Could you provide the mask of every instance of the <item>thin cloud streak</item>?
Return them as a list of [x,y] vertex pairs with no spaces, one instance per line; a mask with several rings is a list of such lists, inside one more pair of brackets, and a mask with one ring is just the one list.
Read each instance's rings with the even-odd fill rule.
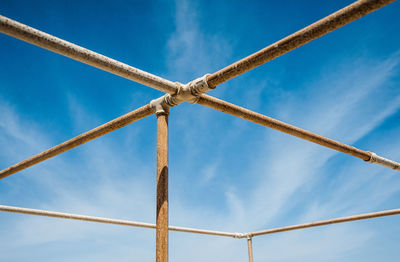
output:
[[[257,181],[250,184],[239,183],[233,178],[221,180],[221,171],[225,162],[223,148],[232,141],[240,140],[250,127],[235,119],[216,124],[215,112],[204,111],[194,114],[194,107],[175,110],[171,119],[171,136],[179,137],[173,142],[181,146],[171,158],[171,162],[179,160],[179,165],[171,165],[171,177],[177,187],[171,187],[170,224],[208,229],[243,232],[368,211],[379,208],[398,191],[400,184],[390,170],[371,166],[357,159],[290,137],[266,130],[257,150],[259,156],[255,161],[243,164],[247,166],[246,179]],[[145,149],[123,146],[138,144],[133,136],[116,136],[111,139],[97,140],[36,168],[28,169],[30,180],[36,183],[37,200],[20,195],[21,202],[30,203],[28,207],[142,221],[155,223],[155,176],[153,163],[145,163]],[[391,145],[378,145],[379,141],[361,142],[400,109],[400,93],[387,85],[398,72],[399,59],[396,54],[381,63],[364,59],[342,61],[343,66],[328,76],[317,76],[295,97],[300,97],[278,107],[273,114],[288,122],[301,123],[302,127],[350,144],[361,144],[367,148],[399,160],[400,155],[395,151],[400,145],[395,136]],[[139,229],[9,214],[0,214],[5,221],[0,227],[4,239],[14,239],[3,244],[0,258],[9,261],[43,259],[43,253],[50,248],[55,256],[61,254],[60,261],[108,261],[112,260],[129,261],[135,258],[145,261],[154,259],[154,230]],[[354,223],[253,238],[256,260],[281,261],[294,259],[311,261],[336,260],[370,243],[377,234],[377,229]],[[176,4],[176,29],[168,41],[169,59],[168,69],[172,79],[189,80],[213,69],[207,58],[210,54],[223,61],[220,48],[230,50],[229,41],[220,36],[214,36],[220,45],[217,49],[198,21],[201,14],[193,2],[180,0]],[[246,241],[234,239],[170,232],[170,261],[247,261]],[[44,127],[36,123],[24,124],[29,121],[3,102],[0,107],[3,116],[11,125],[0,125],[1,137],[11,138],[1,140],[5,149],[20,144],[6,159],[33,151],[37,153],[43,145],[51,144],[54,139],[50,134],[42,136]],[[99,117],[90,114],[84,103],[70,95],[67,99],[74,129],[85,127]],[[247,102],[257,108],[263,105],[261,95],[254,89],[251,96],[245,96]],[[208,206],[201,201],[211,192],[212,186],[223,192]],[[201,192],[195,203],[187,201],[189,191]],[[213,140],[212,148],[202,148],[204,140]],[[208,154],[215,154],[213,161],[198,164],[206,158]],[[2,199],[3,205],[13,200],[6,194]],[[329,171],[333,162],[344,166]],[[136,160],[124,157],[128,151]],[[44,199],[39,194],[47,194],[53,197]],[[231,129],[217,137],[216,132]],[[238,154],[246,153],[237,146]],[[178,187],[187,189],[179,192]]]

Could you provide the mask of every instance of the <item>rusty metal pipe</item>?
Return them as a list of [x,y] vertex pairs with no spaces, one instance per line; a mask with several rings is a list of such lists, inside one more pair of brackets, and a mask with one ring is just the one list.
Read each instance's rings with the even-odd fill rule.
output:
[[208,84],[212,88],[252,69],[278,57],[291,51],[313,40],[318,38],[343,26],[360,18],[365,15],[374,11],[396,0],[359,0],[348,6],[312,24],[263,49],[232,64],[208,76]]
[[247,236],[248,251],[249,261],[249,262],[253,262],[253,253],[252,242],[252,238],[251,236]]
[[59,54],[106,71],[164,92],[173,94],[177,91],[177,87],[175,83],[157,76],[138,69],[118,61],[95,52],[51,35],[13,20],[0,15],[0,32],[41,47]]
[[[72,220],[78,220],[83,221],[109,224],[146,228],[156,229],[156,225],[154,224],[126,220],[106,218],[75,214],[43,210],[18,207],[10,206],[0,205],[0,211],[3,212],[16,213],[30,215],[46,217],[58,218]],[[168,230],[172,231],[188,233],[194,233],[208,235],[221,236],[228,237],[239,238],[243,235],[239,233],[234,233],[201,229],[173,226],[169,226]]]
[[139,222],[124,220],[107,218],[82,215],[68,213],[51,211],[35,209],[26,208],[0,205],[0,211],[4,212],[24,214],[37,216],[57,218],[72,220],[78,220],[82,221],[91,222],[120,225],[125,226],[129,226],[147,228],[155,228],[154,224]]
[[197,103],[210,108],[247,120],[260,125],[268,127],[311,142],[330,148],[334,150],[348,154],[367,161],[385,166],[400,171],[400,164],[389,160],[385,162],[381,161],[374,161],[376,158],[373,153],[359,149],[331,139],[300,128],[275,119],[247,109],[222,100],[213,97],[205,94],[202,94]]
[[25,169],[31,166],[62,153],[87,142],[111,132],[115,130],[123,127],[131,123],[153,114],[153,111],[148,104],[144,106],[124,115],[117,118],[107,123],[93,129],[69,140],[45,151],[29,158],[12,166],[0,171],[0,180],[8,176]]
[[295,230],[320,226],[340,223],[347,222],[355,221],[387,216],[396,215],[400,214],[400,209],[395,209],[391,210],[370,213],[357,215],[326,220],[324,220],[296,225],[276,228],[265,230],[248,233],[248,235],[252,237],[262,235]]
[[156,112],[157,118],[157,197],[156,220],[156,262],[168,262],[168,112],[166,111]]
[[[169,230],[172,231],[203,234],[210,235],[223,236],[237,238],[250,238],[257,236],[301,229],[326,225],[340,223],[369,219],[394,215],[400,215],[400,209],[393,209],[389,210],[358,215],[318,221],[315,222],[277,228],[247,233],[235,233],[189,228],[173,226],[169,226]],[[156,225],[148,223],[123,220],[106,218],[97,217],[67,213],[25,208],[19,207],[0,205],[0,211],[3,212],[17,213],[40,216],[84,221],[129,226],[149,228],[156,228]]]

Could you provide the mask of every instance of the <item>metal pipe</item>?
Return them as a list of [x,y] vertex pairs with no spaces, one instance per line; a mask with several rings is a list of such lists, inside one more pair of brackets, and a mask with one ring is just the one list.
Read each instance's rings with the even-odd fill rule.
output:
[[247,236],[248,250],[249,262],[253,262],[253,257],[252,242],[252,238],[251,236]]
[[169,230],[172,231],[185,232],[190,233],[203,234],[210,235],[221,236],[237,238],[243,238],[243,234],[241,233],[236,233],[217,231],[208,230],[198,229],[188,228],[172,226],[169,226]]
[[[49,217],[83,221],[100,223],[111,224],[136,227],[149,228],[155,229],[157,225],[148,223],[131,221],[125,220],[97,217],[67,213],[58,212],[35,209],[32,209],[17,207],[0,205],[0,211],[38,216]],[[233,233],[218,231],[189,228],[184,227],[170,226],[168,230],[177,232],[192,233],[229,237],[238,238],[239,233]]]
[[153,112],[149,105],[144,106],[102,125],[82,134],[67,141],[29,158],[12,166],[0,171],[0,179],[1,179],[20,171],[57,155],[87,142],[123,127],[131,123],[153,114]]
[[157,197],[156,220],[156,262],[168,262],[168,111],[160,111],[156,113],[157,115]]
[[387,160],[386,162],[382,161],[374,161],[373,154],[371,152],[358,149],[354,147],[311,132],[300,128],[275,119],[230,103],[205,94],[202,94],[197,103],[210,108],[253,122],[288,134],[341,152],[354,156],[369,162],[379,164],[400,171],[400,164],[391,160],[389,165]]
[[[261,231],[257,231],[244,234],[240,233],[235,233],[197,229],[173,226],[168,227],[170,231],[204,234],[209,235],[223,236],[237,238],[247,238],[261,235],[270,234],[301,229],[326,225],[375,218],[400,214],[400,209],[392,209],[394,210],[389,210],[352,216],[319,221],[291,226],[275,228]],[[48,217],[67,219],[110,224],[138,227],[151,228],[155,229],[156,225],[147,223],[124,220],[105,218],[74,214],[42,210],[0,205],[0,212],[7,212],[24,214]]]
[[313,222],[290,226],[276,228],[248,233],[248,235],[252,237],[262,235],[295,230],[307,228],[320,226],[340,223],[367,219],[386,216],[396,215],[400,214],[400,209],[395,209],[391,210],[383,211],[378,212],[363,214],[352,216],[338,218]]
[[175,83],[157,76],[138,69],[90,50],[48,34],[41,31],[18,22],[0,15],[0,32],[41,47],[81,62],[120,76],[142,84],[173,95],[178,90]]
[[307,43],[337,29],[353,21],[390,3],[396,0],[359,0],[348,6],[312,24],[263,49],[232,64],[208,76],[208,83],[210,87],[214,87],[267,62],[274,59]]
[[0,205],[0,211],[5,212],[33,215],[38,216],[58,218],[73,220],[77,220],[91,222],[120,225],[127,226],[139,227],[148,228],[155,228],[154,224],[124,220],[107,218],[97,217],[82,215],[67,213],[50,211],[35,209],[17,207]]

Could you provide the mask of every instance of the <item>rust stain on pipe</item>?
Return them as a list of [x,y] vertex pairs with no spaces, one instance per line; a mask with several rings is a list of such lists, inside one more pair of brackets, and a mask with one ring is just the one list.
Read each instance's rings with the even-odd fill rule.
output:
[[308,141],[345,153],[362,159],[368,161],[371,157],[371,153],[367,151],[361,150],[354,147],[311,132],[300,128],[275,119],[247,109],[222,100],[203,94],[197,103],[231,115],[239,117],[257,124],[271,128]]
[[282,232],[295,230],[314,227],[333,224],[361,220],[374,218],[387,216],[396,215],[400,214],[400,209],[394,209],[392,210],[383,211],[377,212],[364,214],[352,216],[338,218],[326,220],[324,220],[308,223],[290,226],[276,228],[260,231],[252,232],[248,234],[251,236],[257,236],[262,235]]
[[41,162],[80,145],[118,129],[152,114],[154,113],[148,104],[142,107],[124,115],[113,120],[109,122],[62,143],[43,152],[27,159],[12,166],[1,171],[0,172],[0,179],[1,179]]
[[248,236],[247,238],[248,250],[249,262],[253,262],[253,254],[252,241],[252,237]]
[[208,76],[208,83],[210,87],[214,87],[250,70],[293,50],[313,40],[318,38],[368,14],[396,0],[359,0],[348,6],[312,24],[267,47],[220,70]]
[[156,231],[156,262],[168,262],[168,113],[161,113],[157,115],[157,188]]
[[30,43],[59,54],[117,75],[167,93],[173,94],[178,90],[175,83],[152,74],[146,72],[123,63],[90,50],[69,42],[46,33],[13,20],[0,15],[0,32]]

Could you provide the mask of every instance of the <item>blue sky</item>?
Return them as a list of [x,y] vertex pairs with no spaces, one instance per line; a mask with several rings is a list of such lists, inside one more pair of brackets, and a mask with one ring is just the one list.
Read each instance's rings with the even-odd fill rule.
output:
[[[198,105],[184,104],[170,110],[170,225],[238,232],[246,232],[336,217],[397,208],[400,197],[400,178],[396,172],[361,160]],[[274,42],[347,5],[352,1],[102,1],[33,1],[3,0],[0,4],[0,14],[136,67],[175,81],[186,82],[219,69]],[[400,40],[399,1],[390,5],[220,86],[209,94],[275,118],[395,160],[400,160]],[[0,35],[0,118],[0,165],[5,168],[141,106],[162,94],[158,91],[110,74],[4,35]],[[0,184],[1,204],[155,223],[155,160],[156,124],[154,115],[2,180]],[[151,230],[0,213],[0,261],[154,261],[155,232]],[[255,261],[399,261],[397,252],[400,241],[400,217],[390,217],[257,237],[253,239]],[[247,261],[247,249],[245,240],[170,232],[170,261]]]

